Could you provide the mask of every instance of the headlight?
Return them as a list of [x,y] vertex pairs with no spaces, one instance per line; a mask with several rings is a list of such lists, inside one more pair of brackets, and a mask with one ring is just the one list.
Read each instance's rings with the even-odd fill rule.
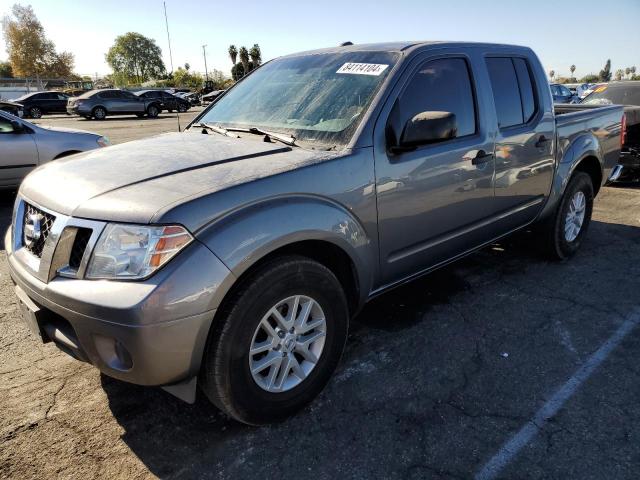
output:
[[102,233],[95,247],[85,277],[93,279],[139,279],[146,278],[165,264],[194,239],[191,235],[183,226],[144,226],[121,224],[108,224]]
[[100,147],[105,147],[110,145],[111,144],[109,139],[106,137],[102,136],[97,139],[97,142]]

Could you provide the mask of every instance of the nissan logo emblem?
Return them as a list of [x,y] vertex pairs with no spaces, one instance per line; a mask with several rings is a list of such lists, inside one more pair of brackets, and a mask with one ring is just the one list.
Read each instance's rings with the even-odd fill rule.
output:
[[28,247],[39,240],[42,234],[41,227],[42,215],[34,213],[27,215],[24,227],[24,244]]

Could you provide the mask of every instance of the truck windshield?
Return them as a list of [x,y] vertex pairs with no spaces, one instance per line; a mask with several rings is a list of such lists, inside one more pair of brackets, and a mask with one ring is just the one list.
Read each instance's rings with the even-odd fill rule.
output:
[[640,85],[626,85],[621,84],[617,85],[605,85],[597,87],[592,93],[585,97],[582,103],[589,104],[596,104],[607,105],[611,104],[626,105],[640,105]]
[[292,135],[298,142],[309,143],[314,147],[344,145],[349,141],[371,101],[396,62],[399,54],[390,52],[352,52],[348,53],[315,54],[278,59],[265,64],[232,89],[215,104],[197,122],[229,128],[256,128]]

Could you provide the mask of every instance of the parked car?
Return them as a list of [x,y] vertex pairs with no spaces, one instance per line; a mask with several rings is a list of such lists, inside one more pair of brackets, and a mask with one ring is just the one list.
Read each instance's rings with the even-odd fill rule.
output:
[[550,86],[554,103],[559,103],[563,104],[568,103],[576,103],[579,99],[577,95],[569,90],[565,85],[561,84],[551,84]]
[[144,98],[148,101],[157,101],[161,109],[171,112],[175,110],[182,113],[187,111],[191,106],[189,101],[167,92],[159,90],[144,90],[135,92],[135,95]]
[[596,84],[592,83],[585,83],[578,85],[576,88],[576,94],[580,100],[581,99],[583,98],[590,93],[591,93],[592,89]]
[[218,98],[221,95],[226,92],[226,88],[222,90],[215,90],[205,94],[201,96],[201,101],[206,103],[207,102],[212,102]]
[[180,94],[180,97],[185,99],[186,100],[193,106],[197,106],[201,105],[201,102],[200,95],[194,92],[184,92]]
[[10,113],[15,116],[22,118],[24,115],[24,110],[22,105],[18,103],[4,100],[0,100],[0,110]]
[[80,115],[88,119],[104,120],[108,115],[121,115],[134,114],[140,117],[147,116],[151,118],[157,117],[161,111],[161,104],[159,100],[154,98],[148,99],[136,95],[126,90],[114,89],[105,89],[101,90],[92,90],[78,97],[70,98],[67,104],[67,113]]
[[[594,198],[619,158],[622,106],[608,106],[556,115],[544,68],[530,48],[503,45],[432,42],[353,45],[296,54],[270,61],[248,75],[203,112],[181,133],[170,133],[87,153],[36,170],[23,182],[16,201],[14,221],[5,239],[9,267],[24,318],[35,334],[114,377],[143,385],[160,385],[183,400],[194,401],[197,384],[214,404],[241,422],[260,424],[282,419],[311,401],[324,387],[339,362],[347,337],[349,320],[369,299],[462,257],[514,231],[536,224],[539,244],[555,259],[568,259],[580,248],[589,226]],[[35,223],[49,221],[57,234],[33,238]]]
[[4,189],[17,187],[25,176],[36,167],[52,160],[58,159],[72,154],[106,146],[110,143],[107,138],[97,134],[80,130],[60,129],[35,125],[27,121],[0,110],[0,175],[0,188]]
[[622,144],[619,164],[615,171],[614,180],[625,180],[638,178],[640,174],[640,81],[621,81],[597,86],[592,93],[583,99],[581,104],[586,106],[617,105],[624,105],[624,119],[622,125]]
[[66,93],[51,91],[29,93],[12,101],[22,104],[26,116],[36,119],[41,118],[43,114],[58,113],[65,113],[67,102],[70,97]]

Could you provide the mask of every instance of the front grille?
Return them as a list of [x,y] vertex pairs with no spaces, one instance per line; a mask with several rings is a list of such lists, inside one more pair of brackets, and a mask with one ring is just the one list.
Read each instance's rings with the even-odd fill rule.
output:
[[73,270],[78,270],[80,266],[83,257],[88,243],[90,239],[92,233],[92,229],[86,228],[78,228],[71,251],[68,266]]
[[25,248],[38,258],[41,258],[45,243],[51,230],[56,217],[25,202],[23,225],[23,235],[22,242]]

